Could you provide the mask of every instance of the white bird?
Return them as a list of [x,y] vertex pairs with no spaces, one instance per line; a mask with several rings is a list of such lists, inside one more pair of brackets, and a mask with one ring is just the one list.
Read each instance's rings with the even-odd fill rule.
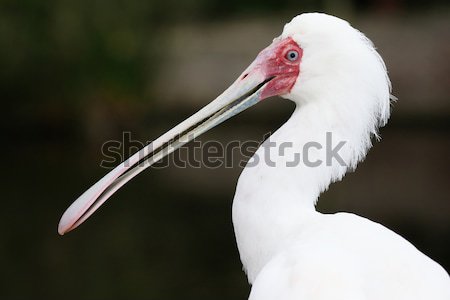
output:
[[[368,38],[345,21],[325,14],[310,13],[299,15],[284,27],[283,33],[258,55],[254,61],[225,92],[204,108],[156,140],[113,170],[78,198],[62,216],[58,230],[61,235],[77,227],[120,187],[147,167],[204,132],[236,114],[270,96],[278,95],[295,102],[296,108],[289,120],[262,145],[240,176],[233,204],[233,220],[240,257],[252,288],[249,299],[256,300],[274,299],[393,300],[450,300],[450,277],[444,269],[402,237],[379,224],[351,213],[321,214],[314,209],[319,196],[331,183],[341,179],[348,170],[352,170],[364,158],[379,127],[385,125],[390,115],[391,86],[384,62]],[[339,150],[340,159],[330,159],[327,143]],[[308,158],[293,163],[306,148]],[[256,159],[268,156],[275,166]],[[269,142],[276,146],[267,147]]]

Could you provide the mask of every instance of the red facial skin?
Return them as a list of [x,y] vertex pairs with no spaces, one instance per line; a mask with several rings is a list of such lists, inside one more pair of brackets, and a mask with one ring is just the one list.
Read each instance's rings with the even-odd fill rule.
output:
[[[285,94],[290,92],[298,77],[300,70],[300,64],[303,54],[303,50],[299,46],[292,38],[289,37],[282,40],[275,41],[269,46],[259,53],[254,63],[255,64],[254,68],[263,73],[266,79],[274,77],[267,85],[261,93],[261,100],[272,96]],[[294,49],[298,54],[296,59],[292,61],[287,58],[287,54]]]

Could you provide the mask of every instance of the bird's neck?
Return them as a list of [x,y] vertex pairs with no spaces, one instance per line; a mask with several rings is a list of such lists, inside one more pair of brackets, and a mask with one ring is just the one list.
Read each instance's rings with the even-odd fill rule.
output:
[[321,107],[320,103],[299,105],[289,120],[267,140],[257,151],[240,176],[233,205],[233,221],[239,250],[244,267],[251,283],[262,268],[279,250],[284,248],[289,241],[298,241],[300,235],[312,225],[320,214],[315,210],[315,204],[321,192],[328,188],[331,182],[341,179],[349,167],[353,167],[360,147],[361,139],[351,124],[351,116],[341,115],[330,112],[329,103]]

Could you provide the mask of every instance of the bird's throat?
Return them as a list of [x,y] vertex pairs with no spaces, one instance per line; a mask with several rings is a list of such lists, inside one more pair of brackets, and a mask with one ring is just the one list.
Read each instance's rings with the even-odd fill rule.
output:
[[[289,120],[267,140],[259,148],[244,170],[239,179],[233,205],[233,222],[240,255],[251,283],[266,263],[292,240],[298,241],[303,233],[316,222],[317,218],[320,214],[315,210],[315,204],[321,192],[327,188],[330,183],[341,178],[345,174],[351,154],[351,146],[346,143],[342,145],[345,128],[337,128],[334,120],[327,119],[318,107],[304,107],[296,109]],[[328,155],[340,155],[337,159]]]

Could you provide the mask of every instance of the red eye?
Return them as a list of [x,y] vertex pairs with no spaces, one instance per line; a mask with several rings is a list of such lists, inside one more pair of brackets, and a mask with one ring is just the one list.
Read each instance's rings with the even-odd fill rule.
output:
[[287,59],[292,62],[296,61],[298,59],[299,55],[299,53],[295,50],[291,50],[289,51],[288,51],[286,55],[286,59]]

